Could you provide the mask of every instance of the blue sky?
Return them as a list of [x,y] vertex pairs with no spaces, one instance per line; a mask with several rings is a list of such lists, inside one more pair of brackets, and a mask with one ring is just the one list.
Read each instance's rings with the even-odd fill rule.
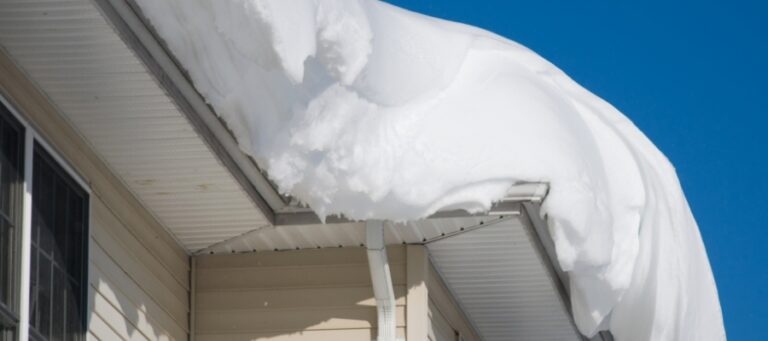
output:
[[700,227],[717,282],[729,340],[768,340],[768,180],[768,84],[768,1],[585,1],[423,0],[388,0],[393,4],[430,15],[479,26],[524,44],[554,63],[582,85],[614,104],[649,136],[674,164]]

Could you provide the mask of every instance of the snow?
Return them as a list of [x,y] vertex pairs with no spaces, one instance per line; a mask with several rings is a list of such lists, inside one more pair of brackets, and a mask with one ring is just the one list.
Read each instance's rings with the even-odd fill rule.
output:
[[188,73],[196,87],[227,124],[241,145],[268,173],[279,189],[308,203],[319,215],[341,214],[354,219],[386,219],[399,221],[422,218],[442,209],[486,210],[515,184],[523,182],[548,182],[551,188],[542,208],[555,243],[558,262],[570,274],[573,312],[579,330],[589,335],[608,328],[618,340],[725,340],[725,335],[717,292],[701,237],[672,166],[650,141],[618,110],[574,82],[556,67],[523,46],[483,30],[412,13],[381,2],[362,0],[242,0],[220,1],[192,0],[138,0],[141,9]]

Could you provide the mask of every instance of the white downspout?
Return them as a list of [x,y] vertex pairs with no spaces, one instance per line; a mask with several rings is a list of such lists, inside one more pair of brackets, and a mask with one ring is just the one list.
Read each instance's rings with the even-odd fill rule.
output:
[[395,298],[384,239],[383,221],[371,220],[366,222],[367,254],[371,276],[373,289],[377,307],[378,323],[378,334],[377,341],[395,341],[396,331]]

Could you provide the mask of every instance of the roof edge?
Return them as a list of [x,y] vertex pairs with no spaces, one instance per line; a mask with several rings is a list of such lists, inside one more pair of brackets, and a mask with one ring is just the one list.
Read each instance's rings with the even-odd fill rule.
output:
[[[560,295],[560,299],[569,316],[570,321],[574,329],[579,332],[574,319],[570,298],[571,297],[569,276],[560,266],[556,254],[555,246],[547,225],[540,213],[541,202],[527,201],[521,202],[522,210],[522,215],[525,221],[524,225],[532,235],[535,242],[538,255],[543,258],[543,262],[547,267],[556,288]],[[614,341],[613,334],[609,331],[601,331],[592,337],[581,336],[583,341]]]
[[[490,210],[486,212],[471,213],[461,209],[441,210],[423,219],[448,218],[475,216],[516,215],[521,213],[521,203],[526,202],[541,203],[548,193],[549,185],[546,183],[525,182],[516,184],[509,189],[506,196],[493,204]],[[277,212],[275,215],[274,226],[293,225],[332,224],[357,222],[356,221],[339,215],[331,215],[322,220],[312,211],[308,209],[303,211],[295,211]]]

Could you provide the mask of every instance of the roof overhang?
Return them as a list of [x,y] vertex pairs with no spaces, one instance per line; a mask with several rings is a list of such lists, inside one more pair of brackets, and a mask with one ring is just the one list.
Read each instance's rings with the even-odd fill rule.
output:
[[[232,134],[196,90],[183,70],[153,32],[131,0],[76,0],[66,2],[0,3],[0,45],[51,100],[134,194],[190,253],[246,252],[326,247],[359,247],[365,243],[363,223],[330,216],[323,224],[312,211],[292,204],[275,190],[253,160],[240,150]],[[510,189],[509,195],[487,212],[472,214],[462,211],[440,211],[426,219],[401,223],[387,223],[385,236],[388,244],[422,244],[430,250],[434,264],[479,331],[490,340],[505,327],[489,318],[494,314],[513,320],[525,321],[544,332],[523,335],[529,340],[537,338],[551,339],[550,328],[567,339],[582,338],[574,327],[570,312],[567,275],[560,270],[546,225],[540,218],[539,205],[547,193],[545,184],[521,184]],[[513,275],[528,278],[541,292],[522,286],[466,285],[466,279]],[[503,306],[487,300],[489,296],[509,298]],[[597,335],[596,340],[611,340],[610,334]],[[152,125],[141,125],[144,120],[154,121]]]
[[[422,220],[384,223],[385,245],[424,245],[428,250],[435,268],[483,340],[613,340],[610,333],[603,332],[590,339],[583,336],[578,332],[571,314],[568,274],[561,269],[557,261],[553,242],[540,211],[541,201],[545,198],[548,186],[544,184],[522,184],[512,189],[509,196],[495,204],[488,212],[474,213],[458,210],[442,211]],[[200,250],[198,254],[219,254],[301,250],[320,248],[357,248],[366,246],[365,222],[333,217],[322,223],[314,216],[304,213],[285,213],[277,216],[278,224],[249,232]]]
[[134,196],[179,242],[189,253],[218,242],[273,223],[276,210],[285,205],[250,159],[240,152],[233,138],[149,32],[124,1],[106,1],[75,0],[69,1],[0,2],[0,46],[4,52],[50,101]]

